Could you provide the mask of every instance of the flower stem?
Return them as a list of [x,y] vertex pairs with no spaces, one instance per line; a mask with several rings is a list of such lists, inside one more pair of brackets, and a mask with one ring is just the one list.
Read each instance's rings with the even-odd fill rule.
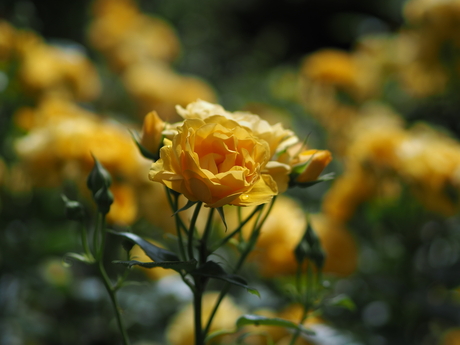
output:
[[81,238],[84,251],[88,259],[92,262],[94,261],[94,258],[89,246],[87,235],[87,228],[86,224],[83,224],[81,231]]
[[100,233],[100,244],[98,249],[97,247],[96,263],[104,285],[108,293],[114,309],[118,327],[121,333],[124,345],[128,345],[130,344],[124,324],[121,316],[121,312],[116,296],[116,288],[114,288],[106,271],[103,262],[106,238],[105,219],[105,215],[99,213],[98,218],[98,223],[95,232],[99,236]]
[[216,245],[213,246],[211,252],[215,251],[218,247],[219,248],[228,242],[236,233],[240,232],[243,227],[253,218],[256,213],[261,211],[262,210],[264,205],[258,205],[253,211],[245,220],[241,222],[237,228],[224,238]]
[[202,205],[202,202],[198,202],[195,207],[194,213],[193,214],[188,232],[188,250],[189,260],[190,260],[194,259],[193,246],[193,242],[195,229],[195,225]]
[[212,224],[215,208],[211,208],[209,212],[207,221],[200,244],[199,263],[200,265],[205,264],[209,253],[207,245],[208,239],[212,229]]
[[202,300],[203,290],[201,284],[201,277],[195,277],[195,282],[194,301],[193,299],[194,305],[194,313],[195,335],[195,345],[204,345],[204,333],[202,329]]
[[[309,311],[312,305],[315,298],[316,282],[313,281],[312,268],[310,262],[307,261],[306,287],[305,290],[305,298],[303,304],[303,310],[302,315],[299,322],[300,326],[306,319]],[[301,331],[299,327],[294,333],[289,344],[290,345],[294,345],[300,334]]]
[[[252,213],[237,229],[241,229],[249,220],[255,215],[257,211],[261,211],[258,216],[253,228],[249,241],[246,246],[233,270],[232,274],[236,274],[242,266],[245,260],[249,254],[252,250],[256,243],[262,227],[273,207],[276,198],[275,196],[272,200],[267,212],[263,218],[260,223],[258,222],[261,216],[264,205],[259,205]],[[214,317],[223,299],[228,292],[230,288],[230,284],[226,283],[222,289],[220,293],[203,332],[203,337],[205,338],[210,329]]]
[[174,200],[172,199],[171,194],[168,188],[166,187],[165,187],[168,200],[174,214],[176,228],[176,232],[178,237],[179,250],[182,261],[187,259],[185,251],[184,242],[183,242],[181,226],[183,226],[182,222],[180,218],[179,214],[176,213],[178,209],[178,201],[179,195],[175,194],[174,196]]

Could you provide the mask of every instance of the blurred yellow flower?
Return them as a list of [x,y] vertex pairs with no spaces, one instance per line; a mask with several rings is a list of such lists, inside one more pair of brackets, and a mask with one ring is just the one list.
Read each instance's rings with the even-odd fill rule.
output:
[[16,32],[14,28],[6,21],[0,20],[0,61],[4,61],[10,59],[14,53],[15,42],[16,36]]
[[[285,196],[279,196],[272,210],[263,226],[254,252],[250,257],[250,261],[255,262],[263,277],[272,277],[296,274],[297,266],[294,254],[294,250],[302,237],[307,225],[306,216],[301,206],[294,200]],[[357,261],[357,247],[351,235],[341,224],[324,215],[315,214],[310,216],[313,228],[320,239],[322,247],[326,253],[326,260],[323,272],[340,276],[350,275],[355,270]],[[245,236],[249,235],[252,227],[251,223],[243,228]],[[248,214],[252,210],[247,210],[244,214]],[[227,217],[230,223],[231,218]]]
[[110,189],[114,197],[114,201],[107,216],[107,221],[110,223],[114,223],[122,225],[129,225],[133,223],[137,218],[138,214],[137,202],[136,197],[134,190],[130,184],[113,183]]
[[451,329],[450,329],[443,335],[440,343],[438,344],[441,345],[460,345],[460,329],[458,328],[453,328]]
[[145,15],[139,10],[135,1],[129,0],[97,0],[93,6],[93,12],[95,16],[89,28],[89,39],[92,45],[103,53],[109,61],[112,66],[118,70],[123,70],[129,66],[147,61],[158,60],[167,62],[175,59],[178,55],[180,48],[179,41],[174,30],[168,23],[161,19]]
[[58,186],[67,180],[74,181],[81,189],[85,193],[87,189],[85,184],[86,178],[94,163],[92,153],[104,165],[114,178],[112,189],[115,199],[112,209],[108,216],[110,222],[122,224],[130,224],[138,217],[137,198],[134,193],[134,188],[147,182],[147,178],[143,172],[148,169],[149,162],[141,157],[134,142],[125,127],[115,122],[106,120],[79,107],[74,103],[54,98],[45,98],[37,108],[26,108],[15,115],[15,121],[30,131],[24,136],[15,141],[15,148],[23,168],[35,186]]
[[148,61],[150,62],[139,63],[128,67],[123,73],[122,78],[128,93],[139,103],[140,109],[144,114],[154,108],[161,116],[165,120],[172,122],[179,120],[175,108],[177,104],[183,106],[195,101],[199,98],[209,101],[215,101],[216,97],[214,90],[209,84],[198,78],[179,74],[173,70],[170,66],[165,63],[156,61]]
[[317,82],[334,85],[346,87],[354,86],[358,69],[351,55],[343,51],[331,49],[324,49],[309,56],[303,61],[300,73],[304,75],[304,76]]
[[203,119],[186,119],[171,140],[165,139],[165,144],[160,151],[160,159],[152,165],[149,175],[150,180],[162,183],[171,189],[183,194],[188,199],[192,201],[203,201],[207,207],[219,207],[229,204],[243,206],[256,205],[268,202],[272,197],[278,193],[277,187],[271,176],[262,172],[269,159],[270,150],[267,143],[254,136],[251,132],[237,123],[222,116],[217,115]]
[[[166,337],[170,345],[190,345],[194,338],[193,309],[192,303],[183,308],[175,317],[169,325],[167,331]],[[210,329],[210,333],[220,330],[226,330],[231,331],[235,329],[236,321],[243,313],[243,310],[236,306],[230,297],[225,297],[222,301],[218,310],[213,319],[212,325]],[[210,316],[215,303],[219,295],[217,292],[211,292],[203,294],[202,307],[202,323],[206,322]],[[235,339],[231,336],[226,336],[215,339],[215,340],[222,344],[234,344]]]
[[92,63],[82,52],[82,50],[71,46],[52,46],[37,40],[25,41],[27,45],[22,51],[19,68],[19,77],[26,89],[35,94],[40,96],[48,93],[53,93],[62,97],[84,101],[94,100],[100,94],[101,86],[100,80],[96,70]]

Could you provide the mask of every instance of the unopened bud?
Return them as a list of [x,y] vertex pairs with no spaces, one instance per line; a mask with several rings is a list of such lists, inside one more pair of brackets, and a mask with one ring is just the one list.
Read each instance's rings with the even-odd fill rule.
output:
[[158,156],[158,152],[161,145],[163,133],[162,132],[165,126],[165,124],[154,110],[145,116],[143,124],[142,133],[140,144],[152,154],[155,156]]
[[95,163],[93,168],[88,176],[87,181],[87,185],[90,190],[94,196],[101,188],[106,187],[106,188],[110,187],[112,181],[110,175],[107,170],[103,167],[97,159],[93,156]]
[[299,154],[299,159],[302,164],[305,164],[304,168],[296,178],[296,182],[300,183],[304,183],[311,182],[317,180],[320,175],[325,168],[332,160],[332,156],[330,151],[326,150],[308,150]]

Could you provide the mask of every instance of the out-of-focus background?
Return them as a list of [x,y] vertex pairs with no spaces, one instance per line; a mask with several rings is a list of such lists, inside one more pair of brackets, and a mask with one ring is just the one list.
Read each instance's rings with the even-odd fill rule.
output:
[[[460,84],[460,3],[456,0],[334,0],[246,1],[178,0],[14,1],[0,2],[0,344],[120,344],[110,303],[94,269],[65,256],[66,252],[81,252],[78,223],[66,220],[61,193],[84,203],[89,215],[95,210],[84,182],[96,155],[112,175],[115,202],[107,218],[111,227],[133,231],[167,245],[171,242],[173,225],[162,189],[146,179],[150,163],[139,154],[129,131],[140,133],[145,115],[154,109],[164,121],[179,121],[175,108],[199,99],[220,104],[230,111],[243,110],[258,114],[272,124],[281,122],[314,149],[329,149],[335,158],[325,172],[336,172],[336,179],[307,189],[292,189],[279,198],[256,249],[242,275],[261,292],[261,299],[235,288],[223,307],[225,313],[216,316],[216,328],[231,329],[238,315],[249,312],[297,320],[300,312],[289,297],[295,268],[292,252],[304,229],[307,212],[327,254],[324,276],[329,295],[347,294],[357,307],[353,310],[329,306],[308,319],[306,326],[317,332],[315,337],[300,339],[298,344],[447,345],[460,343],[460,218],[460,133],[458,88]],[[193,329],[187,307],[192,295],[178,277],[161,268],[130,273],[131,284],[119,290],[129,335],[134,344],[188,344]],[[252,337],[219,338],[216,343],[233,344],[284,344],[289,333],[271,328],[254,328]],[[123,256],[121,243],[109,236],[107,263]],[[222,260],[230,262],[235,250],[222,251]],[[124,270],[114,264],[109,273],[113,278]],[[212,292],[204,300],[208,303],[217,297]]]

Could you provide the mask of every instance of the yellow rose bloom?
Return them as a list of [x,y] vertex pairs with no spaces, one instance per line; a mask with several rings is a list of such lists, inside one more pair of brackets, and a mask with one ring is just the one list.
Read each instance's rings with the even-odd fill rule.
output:
[[185,119],[205,119],[214,115],[220,115],[237,122],[242,126],[250,130],[258,138],[267,142],[270,150],[270,161],[265,165],[263,173],[270,175],[276,183],[278,188],[278,193],[282,193],[287,189],[291,167],[278,159],[282,152],[299,141],[298,137],[290,130],[284,129],[281,123],[271,125],[257,115],[246,112],[236,111],[238,112],[228,112],[221,106],[217,104],[213,104],[199,99],[198,101],[188,104],[185,109],[179,106],[176,106],[177,113]]
[[191,119],[185,120],[182,126],[177,128],[177,132],[171,140],[166,139],[165,144],[160,151],[160,159],[152,165],[149,175],[150,180],[162,183],[168,187],[182,194],[189,200],[204,202],[207,207],[220,207],[228,204],[242,206],[258,205],[270,201],[272,197],[278,193],[277,187],[271,175],[261,173],[269,159],[270,151],[267,143],[259,139],[249,130],[223,116],[213,116],[203,119]]

